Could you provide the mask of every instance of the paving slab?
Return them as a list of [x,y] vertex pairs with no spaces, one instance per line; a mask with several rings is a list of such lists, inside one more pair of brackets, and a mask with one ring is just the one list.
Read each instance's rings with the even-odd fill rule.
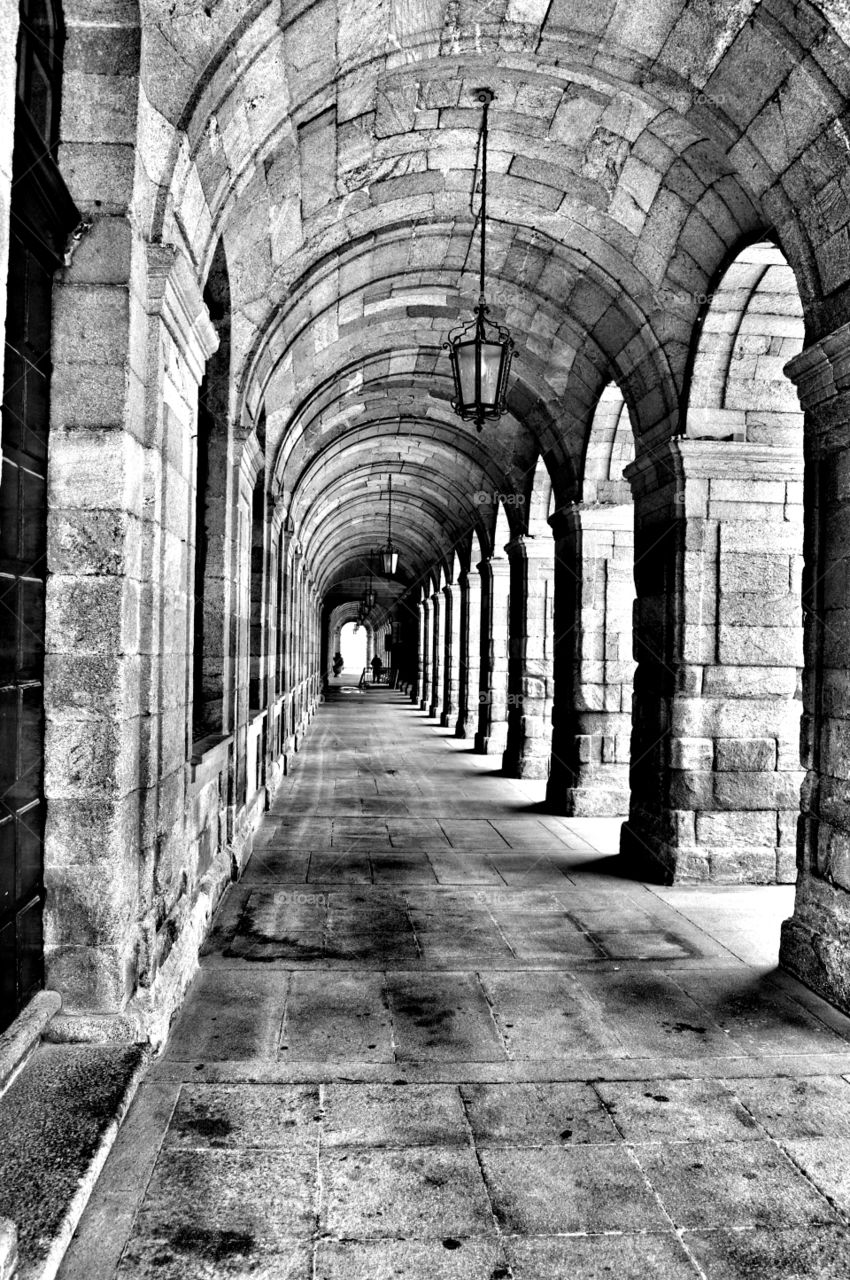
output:
[[771,1141],[745,1142],[660,1143],[634,1146],[635,1155],[664,1208],[679,1228],[725,1227],[748,1228],[817,1225],[837,1222],[837,1215],[828,1202]]
[[548,1235],[578,1232],[635,1232],[671,1226],[627,1148],[610,1144],[592,1147],[578,1145],[571,1147],[482,1149],[481,1163],[497,1219],[505,1233],[528,1235]]
[[324,1087],[322,1141],[326,1147],[341,1146],[391,1147],[403,1149],[410,1146],[470,1145],[471,1137],[459,1091],[451,1085],[351,1085],[334,1082]]
[[850,1273],[850,1233],[845,1226],[824,1226],[811,1228],[773,1229],[761,1228],[749,1231],[716,1230],[708,1232],[686,1232],[683,1236],[684,1244],[697,1261],[706,1280],[844,1280]]
[[749,1110],[739,1102],[730,1086],[715,1080],[673,1080],[655,1079],[651,1081],[627,1082],[597,1082],[595,1087],[617,1129],[625,1140],[635,1143],[662,1141],[698,1142],[723,1139],[732,1142],[763,1140],[764,1132],[753,1118]]
[[475,1154],[469,1149],[414,1147],[403,1150],[336,1148],[323,1152],[320,1161],[323,1194],[320,1229],[346,1237],[378,1237],[449,1238],[495,1235],[490,1205]]
[[402,1277],[417,1277],[421,1280],[508,1280],[509,1273],[501,1246],[493,1240],[446,1236],[443,1240],[368,1240],[320,1241],[316,1253],[314,1280],[398,1280]]
[[476,1144],[487,1147],[504,1146],[560,1145],[580,1143],[617,1142],[621,1138],[598,1093],[590,1085],[575,1082],[563,1083],[529,1083],[508,1084],[477,1083],[461,1085],[460,1090]]
[[352,975],[337,973],[296,971],[292,974],[290,991],[279,1049],[290,1059],[307,1059],[311,1061],[394,1061],[393,1034],[384,980],[381,975]]
[[506,1056],[505,1047],[493,1021],[489,1005],[476,975],[464,973],[440,974],[415,974],[393,973],[387,977],[387,993],[392,1014],[396,1056],[398,1061],[503,1061]]
[[829,1137],[850,1138],[850,1084],[841,1076],[792,1078],[785,1077],[753,1080],[737,1080],[731,1085],[737,1097],[757,1121],[770,1135],[778,1140],[815,1137]]
[[513,1280],[539,1280],[543,1277],[562,1278],[572,1280],[599,1280],[603,1277],[619,1280],[694,1280],[699,1274],[677,1236],[671,1232],[667,1234],[612,1235],[559,1238],[516,1238],[506,1241],[506,1249],[511,1263]]

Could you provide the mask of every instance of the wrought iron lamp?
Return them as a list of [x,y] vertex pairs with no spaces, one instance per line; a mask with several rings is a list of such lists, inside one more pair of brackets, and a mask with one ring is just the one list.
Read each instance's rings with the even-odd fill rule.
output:
[[387,576],[393,576],[397,570],[399,554],[393,545],[391,534],[392,494],[392,474],[388,478],[388,537],[387,542],[379,551],[383,573]]
[[366,611],[370,611],[374,608],[376,601],[376,595],[373,584],[372,569],[370,564],[369,577],[369,586],[364,592],[362,604]]
[[509,330],[487,319],[488,309],[485,296],[485,272],[488,114],[494,96],[492,90],[485,88],[476,91],[476,97],[483,107],[480,141],[481,165],[480,246],[479,298],[473,321],[451,331],[444,347],[449,350],[456,395],[451,405],[463,420],[473,420],[479,432],[485,421],[497,419],[504,413],[508,379],[514,344]]

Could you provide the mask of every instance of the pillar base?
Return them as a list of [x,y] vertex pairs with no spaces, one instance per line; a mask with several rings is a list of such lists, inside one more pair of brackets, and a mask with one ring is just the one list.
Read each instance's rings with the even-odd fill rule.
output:
[[451,727],[452,721],[452,712],[443,711],[440,716],[440,723],[441,727],[447,728]]
[[434,719],[438,718],[439,714],[439,708],[437,704],[431,703],[428,708],[428,717]]
[[846,1012],[850,1011],[850,896],[844,892],[837,892],[834,885],[804,871],[797,889],[794,914],[782,924],[779,960],[781,965],[817,994]]
[[[716,845],[697,841],[694,837],[694,826],[704,815],[685,810],[671,810],[660,814],[633,812],[622,828],[620,852],[632,872],[640,878],[670,884],[737,884],[764,885],[794,882],[796,873],[794,851],[790,845],[760,845],[737,841]],[[711,816],[735,818],[719,811]]]
[[503,755],[502,772],[507,777],[522,779],[542,780],[548,778],[550,758],[548,754],[540,756],[530,755],[521,755],[517,757],[513,752],[505,751]]
[[486,755],[503,755],[505,750],[506,742],[506,733],[498,735],[495,734],[485,735],[478,733],[475,737],[475,744],[474,749],[476,753]]
[[549,812],[563,816],[578,817],[628,817],[630,798],[628,788],[578,787],[565,786],[557,780],[550,779],[550,784],[547,788],[546,803]]

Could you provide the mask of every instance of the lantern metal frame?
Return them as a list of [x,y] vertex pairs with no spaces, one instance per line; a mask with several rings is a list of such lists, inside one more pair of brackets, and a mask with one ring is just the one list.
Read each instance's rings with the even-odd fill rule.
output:
[[[495,96],[489,88],[476,90],[476,97],[483,107],[480,139],[481,175],[479,297],[473,320],[452,330],[443,346],[449,352],[455,391],[452,407],[462,420],[473,420],[479,433],[487,420],[498,420],[506,410],[507,387],[514,347],[512,336],[507,328],[489,319],[485,293],[487,165],[487,153],[489,108]],[[499,366],[495,381],[495,394],[487,402],[482,399],[483,346],[499,347]],[[474,385],[465,389],[460,350],[466,347],[473,347]]]
[[387,543],[378,549],[378,553],[381,559],[382,571],[385,576],[390,577],[394,576],[397,570],[399,554],[392,542],[391,531],[392,499],[392,473],[388,477],[388,534]]

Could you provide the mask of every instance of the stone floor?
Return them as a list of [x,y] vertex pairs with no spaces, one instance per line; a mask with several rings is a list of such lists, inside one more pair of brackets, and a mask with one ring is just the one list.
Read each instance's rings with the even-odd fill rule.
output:
[[661,889],[618,877],[616,821],[554,819],[539,810],[543,784],[512,781],[386,688],[359,693],[342,682],[319,716],[265,823],[244,879],[226,896],[192,990],[166,1050],[141,1087],[59,1274],[64,1280],[258,1278],[265,1280],[525,1280],[672,1277],[842,1277],[850,1272],[850,1022],[775,968],[779,925],[793,903],[789,888]]

